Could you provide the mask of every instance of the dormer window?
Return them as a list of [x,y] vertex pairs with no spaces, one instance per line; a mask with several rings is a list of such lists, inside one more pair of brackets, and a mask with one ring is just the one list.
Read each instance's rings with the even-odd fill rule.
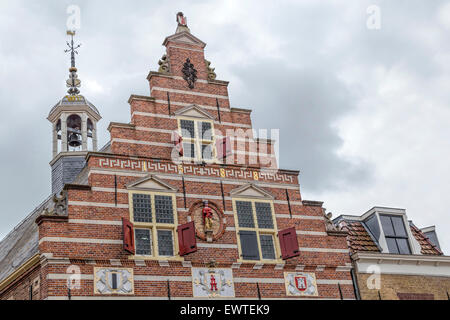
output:
[[374,207],[363,215],[360,220],[382,253],[399,254],[420,254],[420,245],[411,233],[411,229],[406,218],[406,213],[404,209],[378,207]]
[[408,241],[408,234],[407,234],[403,219],[401,216],[385,215],[380,215],[380,220],[388,247],[389,253],[398,254],[411,254],[411,252]]

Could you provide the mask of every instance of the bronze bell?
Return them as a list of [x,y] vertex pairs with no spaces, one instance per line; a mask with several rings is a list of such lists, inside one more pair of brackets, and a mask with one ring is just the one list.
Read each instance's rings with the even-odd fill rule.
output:
[[77,147],[81,146],[82,142],[81,141],[76,133],[71,133],[69,137],[68,142],[69,146],[73,147]]

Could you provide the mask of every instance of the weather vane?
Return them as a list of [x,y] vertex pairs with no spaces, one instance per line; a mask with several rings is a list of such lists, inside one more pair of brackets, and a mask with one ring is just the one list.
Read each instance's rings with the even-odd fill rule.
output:
[[71,52],[71,68],[69,69],[70,73],[69,78],[66,82],[68,89],[69,87],[68,93],[71,95],[78,95],[80,92],[79,87],[81,86],[81,82],[78,78],[77,73],[77,69],[75,63],[75,54],[79,54],[78,53],[77,49],[81,47],[81,43],[75,47],[74,42],[75,31],[69,31],[71,30],[67,31],[67,35],[71,35],[71,43],[67,42],[67,47],[68,45],[69,49],[65,50],[65,53]]

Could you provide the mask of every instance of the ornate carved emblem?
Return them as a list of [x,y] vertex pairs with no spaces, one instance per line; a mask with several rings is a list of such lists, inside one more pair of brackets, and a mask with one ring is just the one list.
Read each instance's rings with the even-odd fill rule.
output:
[[199,268],[192,268],[193,282],[193,291],[194,297],[235,297],[234,289],[232,273],[231,269],[200,268]]
[[191,217],[192,221],[194,221],[196,232],[196,236],[202,240],[210,242],[214,241],[218,239],[224,234],[225,228],[224,221],[225,221],[223,213],[221,210],[215,203],[207,201],[197,201],[191,206],[189,213]]
[[193,64],[191,63],[189,57],[184,64],[182,71],[183,73],[183,79],[187,81],[189,88],[192,89],[194,88],[194,85],[197,80],[197,70],[195,69]]
[[129,268],[95,268],[94,271],[95,278],[94,281],[94,292],[97,294],[134,294],[133,269]]
[[285,273],[285,279],[286,291],[288,296],[317,296],[318,294],[315,273]]

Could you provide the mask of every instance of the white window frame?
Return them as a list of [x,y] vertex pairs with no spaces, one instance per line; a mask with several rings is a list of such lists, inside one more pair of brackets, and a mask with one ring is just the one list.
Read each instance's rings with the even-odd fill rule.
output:
[[[184,147],[184,143],[193,143],[195,150],[194,158],[188,157],[185,151],[181,161],[193,161],[209,163],[216,163],[217,161],[216,142],[216,138],[214,124],[214,120],[200,118],[186,117],[181,116],[177,118],[178,126],[178,133],[183,139],[183,149]],[[199,134],[199,123],[203,123],[201,122],[210,123],[211,127],[211,140],[200,139]],[[194,122],[194,137],[189,137],[183,136],[181,125],[182,120]],[[211,159],[203,159],[202,154],[202,147],[204,144],[211,145]]]

